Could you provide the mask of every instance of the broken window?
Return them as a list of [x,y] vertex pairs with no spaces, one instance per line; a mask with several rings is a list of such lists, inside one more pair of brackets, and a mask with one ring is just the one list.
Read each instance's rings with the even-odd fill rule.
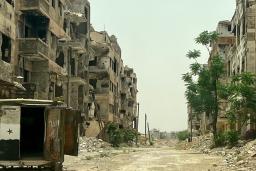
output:
[[83,22],[79,24],[77,30],[78,28],[78,32],[83,34],[86,35],[87,33],[87,29],[86,22]]
[[242,68],[241,72],[245,72],[245,59],[243,57],[242,64]]
[[78,104],[82,105],[83,104],[84,92],[84,88],[81,84],[78,89]]
[[89,66],[96,66],[97,64],[97,57],[95,57],[94,60],[89,61]]
[[231,63],[232,62],[228,61],[228,76],[230,76],[231,68]]
[[75,62],[75,58],[71,58],[71,75],[74,76],[76,75],[76,71]]
[[2,60],[9,63],[11,62],[11,39],[3,34],[0,34],[0,38],[1,54]]
[[61,51],[58,57],[57,59],[56,57],[56,61],[55,61],[59,66],[64,67],[64,55],[63,51]]
[[90,79],[89,81],[90,85],[92,85],[95,90],[97,86],[97,79]]
[[231,31],[231,25],[228,25],[228,31]]
[[63,95],[63,90],[62,86],[58,86],[56,83],[55,88],[55,97],[62,97]]
[[67,19],[65,17],[64,21],[63,26],[64,31],[67,32]]
[[25,36],[25,38],[40,38],[42,41],[47,42],[47,30],[49,23],[49,19],[42,17],[36,16],[32,16],[26,16],[24,23],[25,27],[24,34],[21,34]]
[[118,60],[114,59],[114,64],[113,69],[116,74],[117,72],[117,61]]
[[63,8],[62,10],[63,7],[61,1],[59,0],[58,3],[60,15],[61,17],[63,13]]
[[56,7],[56,3],[55,0],[52,0],[52,7],[55,8]]
[[5,1],[14,7],[14,0],[7,0]]
[[23,75],[24,79],[24,82],[30,82],[30,72],[29,71],[24,69]]

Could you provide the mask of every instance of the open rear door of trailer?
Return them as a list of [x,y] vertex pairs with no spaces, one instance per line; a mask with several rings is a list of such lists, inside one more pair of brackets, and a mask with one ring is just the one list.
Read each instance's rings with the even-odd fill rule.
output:
[[63,150],[64,144],[64,116],[63,109],[61,108],[47,107],[45,111],[46,124],[46,128],[45,147],[44,154],[46,159],[50,161],[63,162],[64,160],[64,148]]
[[74,110],[66,109],[65,111],[64,109],[65,117],[65,139],[64,152],[66,155],[77,156],[78,156],[78,150],[79,142],[78,129],[79,119],[78,112]]

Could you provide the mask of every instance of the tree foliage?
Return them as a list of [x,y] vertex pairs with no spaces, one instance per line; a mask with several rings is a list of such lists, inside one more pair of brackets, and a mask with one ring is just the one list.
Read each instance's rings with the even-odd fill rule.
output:
[[227,111],[227,116],[230,122],[231,126],[233,125],[234,126],[239,120],[243,126],[250,118],[251,122],[255,122],[256,114],[256,78],[255,74],[249,73],[243,73],[238,75],[233,76],[232,81],[228,84],[226,85],[224,93],[227,95],[223,97],[228,101],[230,106],[228,112]]
[[[186,56],[190,59],[194,59],[194,63],[190,64],[190,71],[182,76],[183,81],[184,80],[186,88],[185,95],[188,102],[194,113],[199,114],[204,112],[212,116],[213,120],[212,127],[214,135],[216,135],[216,128],[218,112],[218,104],[219,106],[218,97],[218,90],[220,83],[219,79],[220,79],[224,71],[224,65],[222,57],[218,55],[212,56],[210,61],[209,61],[208,65],[199,64],[196,59],[201,56],[201,51],[197,50],[189,51]],[[195,39],[196,43],[200,44],[206,47],[210,55],[210,44],[218,39],[218,35],[216,32],[212,32],[204,31]]]

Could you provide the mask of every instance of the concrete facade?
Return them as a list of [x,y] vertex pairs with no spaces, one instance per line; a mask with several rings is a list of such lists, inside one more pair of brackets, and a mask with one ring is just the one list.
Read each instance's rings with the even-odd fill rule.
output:
[[95,91],[95,97],[96,109],[99,115],[105,123],[112,122],[116,122],[125,127],[130,127],[135,128],[137,117],[137,98],[136,100],[137,92],[137,79],[133,69],[123,65],[123,61],[121,57],[121,49],[119,45],[115,36],[109,36],[106,31],[98,32],[93,30],[91,33],[91,44],[94,51],[94,57],[90,59],[89,66],[89,75],[90,83],[93,87]]

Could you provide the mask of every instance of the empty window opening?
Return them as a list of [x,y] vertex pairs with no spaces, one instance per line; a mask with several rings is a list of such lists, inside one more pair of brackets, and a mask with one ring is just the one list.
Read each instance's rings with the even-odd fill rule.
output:
[[62,97],[63,95],[63,90],[62,86],[55,85],[55,97]]
[[55,8],[56,7],[56,3],[55,0],[52,0],[52,7]]
[[67,31],[67,19],[64,19],[63,28],[66,33]]
[[24,77],[24,81],[25,83],[30,82],[30,72],[29,71],[24,69],[23,76]]
[[242,62],[242,68],[241,72],[245,72],[245,66],[246,68],[245,63],[245,59],[243,59]]
[[29,15],[25,17],[25,28],[24,32],[25,38],[40,38],[42,41],[47,42],[47,32],[49,23],[49,19],[43,17],[37,16]]
[[87,25],[86,22],[83,22],[79,24],[77,28],[78,33],[80,33],[86,35],[88,31],[87,29]]
[[2,37],[2,40],[2,41],[0,40],[0,44],[2,42],[1,47],[1,50],[2,60],[9,63],[11,62],[11,39],[3,34],[2,35],[1,37],[0,35],[0,38]]
[[231,74],[231,63],[232,62],[228,61],[228,76],[232,75]]
[[116,74],[117,72],[117,60],[115,58],[114,63],[114,68],[113,69]]
[[131,101],[128,102],[128,107],[133,107],[133,104],[135,104]]
[[94,89],[96,89],[97,83],[97,79],[90,79],[89,81],[90,85],[92,85]]
[[7,2],[14,7],[14,0],[6,0],[6,2]]
[[228,31],[231,31],[231,25],[228,25]]
[[45,128],[45,122],[44,113],[45,109],[42,107],[22,107],[21,110],[21,116],[20,145],[20,154],[22,159],[26,158],[37,157],[43,157],[44,142]]
[[63,8],[62,10],[63,7],[61,1],[59,0],[58,3],[60,15],[61,17],[63,13]]
[[75,62],[75,58],[71,58],[71,75],[74,76],[76,75],[76,71]]
[[79,86],[78,91],[78,102],[81,106],[83,104],[84,92],[84,88],[81,84],[81,86]]
[[59,65],[59,66],[64,67],[64,53],[61,51],[58,57],[58,59],[57,57],[55,62]]

